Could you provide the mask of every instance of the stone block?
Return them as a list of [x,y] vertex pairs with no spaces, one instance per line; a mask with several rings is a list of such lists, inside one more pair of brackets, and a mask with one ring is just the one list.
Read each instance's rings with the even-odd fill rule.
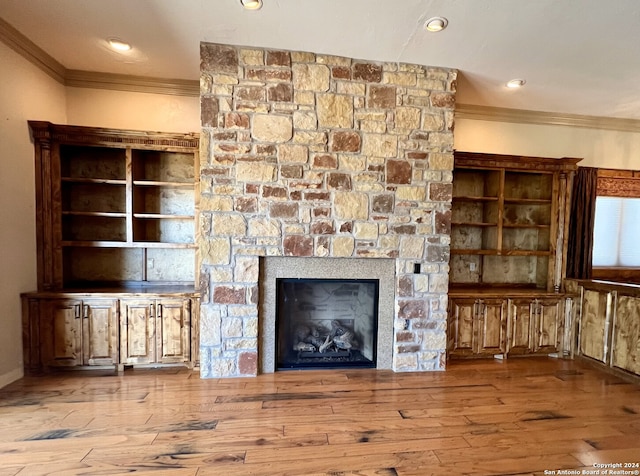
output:
[[267,142],[275,142],[277,143],[289,141],[293,136],[293,131],[292,120],[290,116],[284,116],[268,114],[254,114],[253,121],[252,136],[255,140]]
[[254,283],[258,282],[259,266],[259,261],[257,257],[240,257],[236,256],[234,268],[234,282],[239,283]]
[[406,371],[416,371],[418,368],[418,360],[416,354],[399,354],[395,353],[393,357],[393,370],[397,372]]
[[414,107],[397,107],[395,113],[395,128],[402,130],[411,130],[420,128],[421,118],[421,109]]
[[313,168],[320,169],[337,169],[338,165],[337,157],[335,155],[323,154],[316,154],[313,158]]
[[238,71],[238,52],[237,47],[218,44],[208,43],[201,43],[200,48],[200,70],[216,74],[223,73],[227,73],[237,75]]
[[383,83],[399,85],[400,86],[407,86],[409,87],[416,86],[417,82],[417,74],[410,72],[385,72],[383,76]]
[[223,339],[234,337],[242,337],[243,335],[242,319],[236,318],[225,317],[221,323],[221,334]]
[[219,345],[221,342],[221,315],[218,306],[201,306],[200,319],[200,346],[210,346]]
[[266,51],[266,65],[271,66],[291,66],[291,56],[289,52],[285,51]]
[[436,211],[435,216],[435,227],[434,231],[438,234],[444,234],[449,235],[451,231],[451,210],[444,211]]
[[329,150],[336,152],[359,152],[361,145],[361,138],[359,133],[355,131],[335,131],[330,133],[329,142]]
[[455,95],[450,93],[442,93],[433,93],[431,96],[431,104],[433,107],[442,108],[455,109]]
[[396,197],[398,200],[417,201],[424,201],[426,198],[426,186],[398,186],[396,193]]
[[330,235],[335,234],[335,230],[333,222],[325,220],[315,221],[315,222],[311,223],[310,232],[313,235]]
[[264,65],[264,51],[260,49],[240,49],[239,54],[240,62],[244,65]]
[[327,173],[327,188],[337,190],[352,190],[351,176],[349,174],[339,173]]
[[334,94],[319,94],[316,99],[318,120],[320,127],[331,128],[353,128],[353,100],[351,96]]
[[295,218],[298,216],[298,212],[299,208],[297,203],[287,202],[281,203],[275,202],[277,203],[271,203],[269,207],[269,213],[272,218]]
[[452,183],[431,183],[429,186],[429,200],[434,201],[451,202],[452,198]]
[[392,157],[396,157],[398,152],[398,139],[396,135],[364,133],[363,137],[362,154],[374,157],[383,157],[387,158]]
[[280,165],[280,177],[288,179],[295,179],[302,178],[303,174],[303,170],[302,166],[298,165]]
[[240,86],[235,88],[235,96],[236,100],[249,101],[264,101],[266,97],[265,90],[262,86]]
[[419,236],[401,236],[400,248],[399,253],[401,258],[410,259],[422,259],[424,252],[424,239]]
[[224,378],[233,377],[237,375],[236,367],[237,368],[235,359],[218,357],[218,358],[211,358],[210,372],[209,376],[213,378]]
[[257,352],[241,352],[238,357],[238,367],[240,375],[245,376],[256,376],[258,372],[258,356]]
[[204,96],[205,97],[201,97],[200,103],[201,115],[201,123],[203,127],[214,127],[214,128],[218,126],[218,120],[219,106],[218,99],[216,98]]
[[377,83],[381,82],[382,78],[382,66],[377,64],[369,63],[355,63],[352,67],[352,71],[353,79],[357,81],[363,81],[371,83]]
[[293,78],[293,85],[296,90],[311,91],[324,92],[329,90],[330,70],[326,65],[316,64],[295,64],[292,66]]
[[388,160],[386,166],[386,182],[393,184],[407,184],[411,183],[412,175],[412,167],[410,162],[406,161],[392,160]]
[[279,221],[272,219],[262,217],[260,218],[253,218],[249,219],[248,226],[248,236],[271,237],[276,237],[280,236],[281,232],[280,225]]
[[293,114],[293,125],[296,130],[300,129],[305,130],[316,130],[318,125],[317,117],[315,111],[295,111]]
[[352,256],[355,246],[355,242],[353,237],[349,236],[334,236],[332,242],[332,257],[348,257]]
[[243,286],[214,285],[213,294],[213,303],[220,304],[246,304],[246,288]]
[[378,226],[376,223],[362,222],[355,222],[354,227],[354,237],[359,240],[377,240],[379,233]]
[[365,193],[351,192],[346,192],[336,191],[334,199],[334,208],[336,218],[346,220],[365,220],[369,217],[368,202],[368,197]]
[[221,213],[212,215],[212,233],[216,236],[244,236],[246,232],[246,225],[244,216],[238,213]]
[[351,156],[339,155],[339,168],[343,171],[348,171],[357,172],[364,171],[366,167],[366,161],[363,157],[357,156]]
[[422,118],[422,130],[427,131],[443,131],[445,124],[444,117],[440,114],[424,114]]
[[267,100],[271,102],[291,102],[293,99],[293,90],[291,84],[281,83],[276,85],[270,86],[267,89]]
[[308,147],[303,145],[295,144],[281,144],[278,148],[278,159],[280,163],[307,163],[308,159]]
[[291,256],[308,257],[313,255],[313,237],[302,235],[289,235],[284,238],[283,245],[284,256]]
[[238,162],[236,166],[236,180],[239,182],[257,182],[261,183],[268,182],[273,182],[275,179],[276,173],[276,166],[273,164],[257,162]]
[[333,79],[351,79],[351,70],[349,67],[343,66],[332,66],[331,69],[331,75]]
[[200,252],[202,259],[202,265],[225,265],[230,263],[230,257],[231,247],[229,238],[215,237],[209,239],[205,238],[200,241]]
[[383,195],[375,195],[372,200],[372,211],[378,213],[393,213],[394,205],[394,196],[391,194],[385,194]]
[[262,198],[279,199],[288,199],[288,192],[286,187],[282,186],[276,186],[264,185],[262,189]]
[[426,304],[424,300],[398,300],[398,317],[404,319],[412,320],[413,319],[424,319],[427,315]]
[[367,97],[367,102],[366,104],[368,108],[381,109],[391,109],[396,107],[396,88],[392,86],[372,86],[369,87],[369,93]]

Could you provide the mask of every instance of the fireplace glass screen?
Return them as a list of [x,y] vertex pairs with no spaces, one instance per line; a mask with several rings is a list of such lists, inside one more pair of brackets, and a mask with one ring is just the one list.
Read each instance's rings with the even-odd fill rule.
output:
[[278,370],[293,369],[332,368],[375,368],[378,313],[378,280],[316,279],[277,279],[276,333],[277,365]]

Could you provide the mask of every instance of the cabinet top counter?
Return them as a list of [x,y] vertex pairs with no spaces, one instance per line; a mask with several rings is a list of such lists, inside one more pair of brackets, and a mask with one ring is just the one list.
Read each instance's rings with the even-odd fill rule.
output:
[[449,287],[449,297],[466,297],[489,298],[554,298],[563,297],[564,293],[549,292],[545,290],[536,288],[502,287],[481,287],[459,286]]
[[636,284],[601,280],[577,280],[578,284],[584,288],[590,290],[594,290],[608,292],[615,291],[619,294],[640,297],[640,285]]
[[181,286],[159,285],[157,286],[139,286],[111,287],[73,288],[51,291],[37,291],[24,293],[20,296],[28,298],[93,298],[97,297],[116,298],[147,297],[200,297],[200,292],[192,286]]

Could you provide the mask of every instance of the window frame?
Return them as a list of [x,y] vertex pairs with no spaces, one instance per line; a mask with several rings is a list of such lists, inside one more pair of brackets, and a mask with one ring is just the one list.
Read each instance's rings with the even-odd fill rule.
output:
[[[601,197],[599,196],[626,198],[640,198],[640,171],[629,170],[607,169],[600,168],[598,171],[596,196]],[[640,267],[616,267],[592,266],[592,279],[615,281],[629,283],[640,283]]]

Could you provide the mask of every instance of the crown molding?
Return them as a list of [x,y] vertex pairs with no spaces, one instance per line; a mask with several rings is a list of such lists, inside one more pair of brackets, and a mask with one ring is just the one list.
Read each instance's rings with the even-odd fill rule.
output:
[[76,70],[66,70],[64,85],[72,87],[113,90],[183,96],[199,96],[200,92],[199,80],[168,79],[95,72]]
[[469,119],[513,123],[547,125],[554,125],[629,132],[640,132],[640,120],[571,114],[556,113],[494,107],[462,104],[456,104],[455,119]]
[[66,68],[25,36],[0,17],[0,40],[20,55],[57,81],[64,85],[64,80]]
[[67,69],[61,64],[7,22],[0,17],[0,40],[23,57],[61,84],[70,87],[113,90],[183,96],[199,96],[200,90],[199,81],[195,80],[168,79],[95,72]]

